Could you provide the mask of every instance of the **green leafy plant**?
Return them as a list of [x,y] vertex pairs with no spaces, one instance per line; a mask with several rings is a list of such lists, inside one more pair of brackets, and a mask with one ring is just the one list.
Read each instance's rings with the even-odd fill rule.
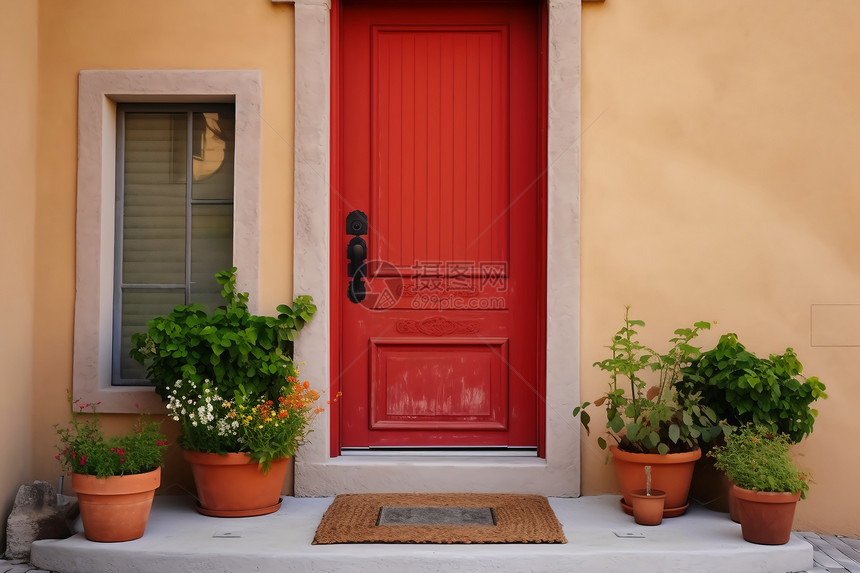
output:
[[724,471],[729,479],[742,488],[754,491],[771,492],[800,492],[804,500],[809,487],[809,476],[801,471],[794,465],[789,448],[792,439],[785,433],[773,433],[769,426],[747,424],[728,436],[724,445],[713,447],[707,455],[714,459],[716,468]]
[[[150,472],[162,465],[163,454],[168,445],[168,441],[160,432],[159,424],[142,415],[130,432],[121,436],[105,437],[100,420],[96,412],[97,404],[87,404],[75,399],[72,405],[72,416],[70,425],[66,427],[54,426],[61,441],[59,452],[55,457],[68,472],[96,476],[101,478]],[[91,412],[82,417],[87,409]]]
[[201,304],[178,305],[169,315],[155,318],[148,322],[148,331],[132,335],[133,347],[129,355],[146,367],[147,376],[163,400],[167,400],[172,387],[177,380],[188,380],[199,384],[208,379],[212,381],[226,397],[243,396],[264,396],[275,400],[279,395],[285,379],[293,370],[292,355],[294,335],[315,315],[316,308],[310,296],[298,296],[291,306],[279,305],[277,317],[259,316],[250,313],[247,306],[248,294],[236,291],[236,267],[217,273],[216,278],[221,285],[225,306],[209,314]]
[[205,379],[201,384],[188,380],[175,381],[166,405],[170,416],[181,424],[182,430],[179,441],[183,449],[207,453],[247,452],[267,473],[272,461],[285,457],[292,457],[309,431],[309,426],[315,415],[324,410],[316,405],[321,395],[311,388],[308,381],[299,382],[297,368],[288,376],[279,396],[275,400],[259,397],[236,396],[231,399],[223,396],[211,381]]
[[770,355],[769,359],[763,359],[750,352],[739,342],[736,334],[729,333],[722,336],[714,349],[703,353],[682,371],[683,376],[676,386],[682,396],[698,395],[720,418],[737,427],[750,423],[768,427],[771,432],[787,434],[792,442],[798,442],[812,432],[818,411],[810,406],[819,398],[827,398],[825,385],[816,377],[802,378],[803,367],[792,348],[787,348],[783,355]]
[[[701,404],[697,393],[679,395],[675,387],[682,368],[698,357],[701,349],[690,344],[700,331],[710,329],[709,322],[696,322],[692,327],[675,330],[669,351],[661,353],[641,343],[636,328],[646,326],[642,320],[629,319],[629,307],[625,307],[624,325],[613,337],[610,345],[611,357],[593,364],[610,375],[609,390],[594,402],[595,406],[606,406],[608,433],[621,450],[636,453],[665,453],[692,451],[698,448],[699,440],[710,441],[729,430],[711,409]],[[579,415],[584,428],[589,432],[590,415],[584,410],[592,403],[587,402],[573,410],[574,417]],[[607,441],[599,436],[598,443],[602,449],[607,449]]]

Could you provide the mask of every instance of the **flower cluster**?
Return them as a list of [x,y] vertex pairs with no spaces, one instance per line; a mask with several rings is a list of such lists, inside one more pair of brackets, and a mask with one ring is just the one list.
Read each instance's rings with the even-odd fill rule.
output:
[[[101,403],[89,404],[76,400],[73,403],[72,417],[70,426],[65,428],[55,427],[62,444],[59,448],[59,453],[55,456],[69,473],[92,475],[102,478],[121,475],[136,474],[152,471],[161,465],[163,454],[168,445],[168,441],[160,432],[159,424],[141,416],[131,431],[125,435],[110,437],[105,436],[95,408]],[[81,419],[88,409],[92,413]]]
[[229,399],[208,379],[200,383],[189,380],[177,380],[170,391],[167,404],[171,417],[182,425],[180,444],[184,449],[208,453],[246,452],[260,464],[261,469],[267,471],[272,461],[285,457],[292,457],[308,432],[314,416],[324,410],[316,405],[321,393],[310,388],[309,381],[299,382],[297,369],[288,376],[276,401],[263,396],[251,397],[238,394]]

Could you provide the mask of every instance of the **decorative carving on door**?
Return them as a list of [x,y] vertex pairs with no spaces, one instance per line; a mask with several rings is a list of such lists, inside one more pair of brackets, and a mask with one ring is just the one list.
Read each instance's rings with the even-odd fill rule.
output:
[[432,336],[444,336],[454,334],[464,334],[477,333],[479,330],[477,323],[472,321],[452,321],[443,317],[430,317],[420,321],[414,320],[399,320],[396,325],[396,329],[398,333],[414,334],[422,334]]

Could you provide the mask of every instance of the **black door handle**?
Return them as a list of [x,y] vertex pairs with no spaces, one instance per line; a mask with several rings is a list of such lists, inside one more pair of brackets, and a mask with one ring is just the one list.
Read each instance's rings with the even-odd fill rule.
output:
[[348,285],[347,292],[349,301],[357,304],[364,300],[366,293],[364,281],[366,273],[367,243],[361,236],[368,234],[368,219],[366,214],[361,211],[355,210],[348,214],[346,220],[346,233],[353,236],[347,245],[348,273]]

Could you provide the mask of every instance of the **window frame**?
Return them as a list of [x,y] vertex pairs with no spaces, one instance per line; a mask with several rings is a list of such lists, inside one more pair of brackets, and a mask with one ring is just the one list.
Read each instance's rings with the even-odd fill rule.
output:
[[[79,73],[78,111],[78,166],[77,187],[74,355],[72,390],[75,397],[91,403],[100,402],[99,411],[121,413],[143,410],[155,413],[164,411],[161,401],[150,385],[112,386],[114,277],[116,193],[117,103],[226,103],[235,105],[235,115],[233,264],[239,268],[239,287],[250,293],[252,302],[258,299],[260,276],[261,121],[262,75],[259,70],[84,70]],[[248,305],[256,313],[256,302]]]

